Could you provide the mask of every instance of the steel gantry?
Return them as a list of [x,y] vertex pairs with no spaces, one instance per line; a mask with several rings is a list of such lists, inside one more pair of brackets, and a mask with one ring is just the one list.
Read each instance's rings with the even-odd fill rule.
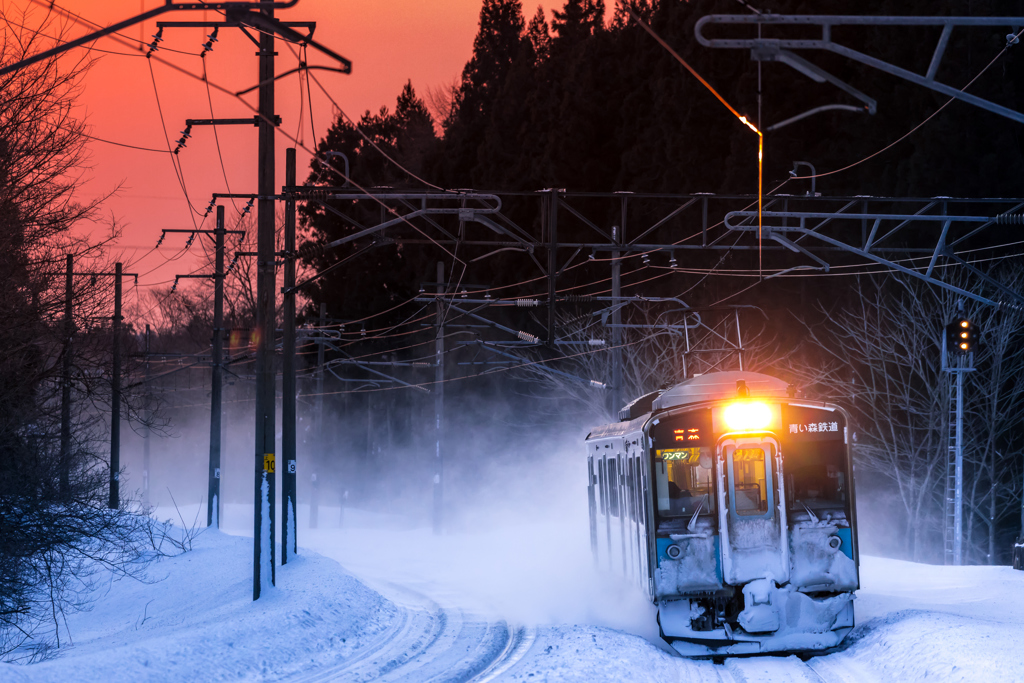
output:
[[[1000,27],[1008,30],[1007,47],[1016,43],[1024,22],[1024,17],[948,17],[906,16],[786,15],[760,13],[745,15],[709,15],[698,20],[695,26],[695,36],[700,44],[710,48],[749,49],[753,60],[761,62],[781,62],[818,83],[828,82],[862,102],[860,107],[839,104],[818,107],[765,128],[766,133],[819,112],[831,109],[846,109],[874,114],[877,108],[875,100],[795,53],[799,50],[816,50],[830,52],[1023,124],[1024,114],[941,82],[937,77],[953,28],[980,27]],[[941,28],[926,72],[921,74],[866,54],[837,42],[832,29],[838,26],[864,26],[879,27],[908,26]],[[733,26],[754,25],[758,28],[757,37],[709,37],[704,33],[712,26]],[[795,37],[793,27],[806,27],[821,32],[817,35]]]

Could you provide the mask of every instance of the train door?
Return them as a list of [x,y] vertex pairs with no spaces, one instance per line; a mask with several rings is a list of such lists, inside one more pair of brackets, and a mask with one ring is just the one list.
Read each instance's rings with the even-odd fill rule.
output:
[[720,440],[717,446],[719,499],[724,502],[719,509],[722,544],[722,568],[725,582],[735,586],[752,580],[769,577],[781,584],[789,579],[789,546],[785,511],[781,472],[778,441],[768,435],[760,434],[748,436],[730,435]]

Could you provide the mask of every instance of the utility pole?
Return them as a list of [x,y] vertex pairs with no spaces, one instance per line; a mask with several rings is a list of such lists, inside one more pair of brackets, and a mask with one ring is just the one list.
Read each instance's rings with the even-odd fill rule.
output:
[[436,271],[437,279],[436,293],[437,291],[435,338],[435,385],[434,389],[435,419],[435,455],[433,485],[434,508],[433,513],[433,530],[435,535],[439,535],[442,530],[443,496],[443,455],[444,417],[444,382],[445,378],[444,365],[444,309],[445,279],[443,262],[438,262]]
[[958,566],[962,565],[962,548],[963,530],[962,526],[963,514],[963,395],[964,363],[962,359],[958,359],[957,366],[954,371],[956,379],[956,393],[955,398],[956,406],[955,443],[955,509],[953,545],[953,565]]
[[548,247],[548,336],[547,340],[548,344],[554,346],[556,339],[556,305],[558,264],[557,259],[557,250],[558,240],[557,225],[559,200],[557,189],[550,189],[549,193],[548,216],[547,225],[549,242]]
[[[326,304],[322,302],[320,306],[319,314],[318,347],[316,393],[316,408],[315,412],[316,430],[315,447],[319,455],[323,452],[325,441],[324,421],[323,417],[325,361],[325,345],[323,335],[326,323]],[[319,485],[317,473],[315,469],[311,473],[310,513],[309,524],[311,529],[317,528],[318,522]]]
[[[254,483],[254,523],[253,600],[259,599],[263,586],[275,585],[275,481],[276,459],[274,451],[275,429],[275,377],[274,366],[275,306],[275,232],[274,228],[275,158],[274,122],[275,118],[275,34],[261,30],[259,39],[258,144],[257,264],[257,300],[256,323],[257,330]],[[272,18],[275,10],[265,5],[260,11],[264,16]]]
[[176,275],[173,292],[180,279],[212,279],[214,283],[213,327],[211,341],[211,406],[209,455],[208,462],[207,527],[220,527],[219,515],[222,507],[222,498],[220,488],[222,443],[223,347],[224,336],[223,319],[224,282],[226,277],[224,263],[226,234],[244,235],[244,230],[225,230],[224,206],[217,205],[215,230],[164,229],[162,233],[190,233],[189,245],[198,234],[213,235],[215,247],[214,272],[198,274],[194,273]]
[[108,505],[109,509],[119,509],[119,472],[120,422],[121,418],[120,401],[120,394],[121,358],[120,354],[122,279],[122,263],[118,262],[115,265],[115,288],[114,311],[112,320],[113,350],[111,386],[111,435],[110,458],[110,488]]
[[[621,263],[619,251],[612,251],[611,274],[612,281],[611,288],[612,303],[611,358],[612,365],[611,392],[611,412],[614,420],[618,420],[618,412],[623,405],[622,394],[622,352],[621,281]],[[617,245],[623,242],[623,228],[619,226],[612,226],[612,240]]]
[[210,439],[208,481],[208,504],[207,527],[220,528],[219,518],[221,498],[220,484],[221,472],[222,393],[223,339],[224,335],[223,324],[224,255],[226,231],[224,225],[224,205],[218,205],[216,214],[215,243],[214,300],[213,333],[211,351],[212,359]]
[[[972,324],[963,314],[963,300],[957,302],[960,312],[957,321],[947,326],[942,345],[942,370],[951,373],[951,399],[953,403],[950,410],[944,520],[945,524],[944,539],[945,561],[956,566],[962,565],[963,509],[963,403],[965,373],[974,371],[973,362],[973,352],[976,341]],[[955,362],[950,365],[948,353],[952,353]],[[965,335],[960,337],[961,330]]]
[[144,375],[145,397],[145,421],[143,427],[143,474],[142,503],[144,508],[148,509],[150,505],[150,470],[151,426],[152,414],[149,408],[150,402],[150,389],[149,385],[150,373],[150,363],[149,359],[150,349],[150,325],[147,324],[145,330],[145,347]]
[[[282,459],[286,466],[282,474],[281,518],[282,522],[281,565],[286,564],[290,553],[297,554],[297,540],[295,512],[296,502],[296,365],[295,294],[293,290],[295,283],[295,250],[296,210],[294,198],[287,198],[285,205],[284,230],[283,336],[282,351]],[[295,185],[296,167],[296,148],[286,148],[285,185],[291,187]]]
[[71,423],[71,391],[72,345],[74,332],[73,311],[73,255],[68,254],[66,258],[66,266],[64,328],[65,345],[62,370],[61,403],[60,467],[59,493],[62,500],[67,502],[70,498]]

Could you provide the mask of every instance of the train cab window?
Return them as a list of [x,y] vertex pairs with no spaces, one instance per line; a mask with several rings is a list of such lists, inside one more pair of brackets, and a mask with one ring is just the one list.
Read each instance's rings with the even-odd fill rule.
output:
[[711,449],[707,447],[692,447],[693,448],[657,450],[655,457],[655,471],[658,511],[661,517],[691,516],[699,510],[701,514],[713,515],[715,511],[715,496],[714,492]]
[[617,458],[610,458],[607,460],[608,486],[608,513],[614,517],[619,517],[619,482],[617,462]]
[[764,450],[760,448],[743,448],[734,450],[732,457],[732,473],[734,477],[735,507],[736,514],[742,516],[761,516],[768,512],[766,469],[766,455]]
[[844,443],[837,441],[809,442],[789,444],[783,451],[783,456],[787,499],[790,509],[801,511],[805,509],[844,508],[847,498],[847,486],[844,462]]

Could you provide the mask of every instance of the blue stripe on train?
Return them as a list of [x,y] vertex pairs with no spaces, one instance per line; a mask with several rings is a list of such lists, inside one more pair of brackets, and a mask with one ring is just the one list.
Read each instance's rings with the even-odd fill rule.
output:
[[[853,559],[852,543],[852,530],[849,528],[838,528],[835,535],[840,538],[842,542],[840,549],[848,558]],[[673,540],[666,538],[656,538],[657,552],[657,559],[659,567],[663,560],[669,559],[666,553],[668,546],[673,544]],[[722,576],[720,552],[720,536],[714,535],[716,566],[716,573],[719,579],[722,580]]]
[[838,528],[835,535],[839,537],[842,541],[842,545],[840,546],[840,550],[851,559],[853,559],[852,542],[852,530],[849,528]]
[[[674,543],[670,538],[656,538],[657,554],[658,567],[663,560],[669,560],[666,551],[668,547]],[[719,581],[722,581],[722,575],[720,545],[720,538],[717,534],[713,536],[714,542],[714,554],[716,562],[716,575]]]

